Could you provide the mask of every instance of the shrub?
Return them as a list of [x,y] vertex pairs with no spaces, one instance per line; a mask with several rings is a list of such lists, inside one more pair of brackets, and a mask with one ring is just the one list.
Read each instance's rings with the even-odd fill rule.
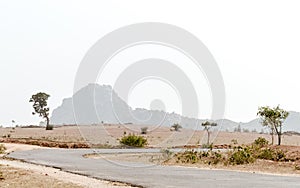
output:
[[268,160],[277,161],[281,160],[285,158],[285,153],[281,150],[277,150],[269,148],[265,148],[267,149],[262,149],[257,157],[257,158],[262,159]]
[[223,160],[225,160],[225,156],[224,158],[221,152],[215,152],[210,150],[208,151],[202,151],[198,152],[193,150],[189,150],[182,153],[178,153],[174,156],[177,157],[177,162],[185,163],[189,163],[193,164],[196,163],[201,162],[205,164],[211,165],[212,164],[216,165],[217,164]]
[[0,144],[0,154],[3,154],[4,153],[6,149],[4,145],[2,144]]
[[182,127],[182,126],[176,123],[177,124],[172,125],[171,128],[172,128],[176,131],[179,131]]
[[237,139],[232,139],[231,142],[232,144],[237,145],[238,143]]
[[126,145],[126,146],[139,147],[145,147],[143,146],[147,145],[147,139],[141,136],[137,136],[133,134],[129,134],[128,136],[123,136],[120,141],[120,143]]
[[178,159],[179,160],[184,163],[190,163],[194,164],[194,163],[198,162],[199,158],[200,159],[198,154],[199,153],[193,150],[189,151],[186,151],[179,156]]
[[264,138],[260,137],[258,137],[254,142],[253,144],[260,147],[264,147],[268,145],[268,141]]
[[54,126],[52,125],[48,125],[47,127],[46,125],[46,130],[53,130]]
[[252,163],[256,160],[255,159],[253,156],[252,151],[250,147],[239,147],[235,149],[234,150],[229,156],[228,162],[233,165],[238,165]]
[[213,148],[213,143],[209,143],[211,144],[202,144],[202,148],[204,148],[212,150]]
[[147,134],[148,127],[142,127],[141,130],[141,134]]

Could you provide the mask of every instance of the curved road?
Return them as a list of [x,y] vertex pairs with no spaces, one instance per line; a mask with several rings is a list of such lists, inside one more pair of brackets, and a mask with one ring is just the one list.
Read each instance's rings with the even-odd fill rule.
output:
[[237,172],[221,170],[206,170],[195,168],[168,166],[153,165],[151,166],[141,163],[121,162],[116,163],[102,159],[83,158],[82,155],[96,152],[99,153],[114,153],[159,152],[159,149],[103,149],[93,150],[89,149],[40,149],[39,150],[21,151],[17,151],[10,154],[9,157],[32,163],[50,166],[59,168],[65,171],[81,174],[96,178],[114,181],[124,182],[144,187],[217,187],[241,187],[245,188],[250,187],[261,188],[271,187],[275,188],[280,187],[300,187],[300,177],[281,176],[257,174],[242,172]]

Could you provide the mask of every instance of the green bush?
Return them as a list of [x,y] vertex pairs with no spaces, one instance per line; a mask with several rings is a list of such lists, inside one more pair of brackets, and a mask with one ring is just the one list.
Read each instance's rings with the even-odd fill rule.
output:
[[264,147],[268,145],[268,141],[264,138],[260,137],[258,137],[254,142],[253,144],[260,147]]
[[177,157],[177,162],[185,163],[189,163],[193,164],[196,163],[201,162],[205,164],[211,165],[212,164],[216,165],[217,164],[226,158],[220,153],[222,152],[215,152],[210,150],[208,151],[202,151],[198,152],[193,150],[188,150],[182,153],[178,153],[174,156]]
[[235,149],[234,150],[230,155],[229,153],[228,163],[234,165],[238,165],[252,163],[255,161],[255,157],[254,159],[252,151],[250,147],[239,147]]
[[126,145],[126,146],[139,147],[145,147],[143,146],[147,145],[147,139],[141,136],[139,136],[132,134],[127,135],[129,136],[123,136],[120,141],[120,143]]
[[262,149],[258,155],[257,158],[267,160],[277,161],[281,160],[285,158],[285,153],[281,150],[277,149],[279,150],[268,148],[264,149]]

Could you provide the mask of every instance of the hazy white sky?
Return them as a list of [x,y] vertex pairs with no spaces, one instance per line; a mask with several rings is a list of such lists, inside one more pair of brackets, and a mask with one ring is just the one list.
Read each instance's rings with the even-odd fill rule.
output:
[[[0,3],[0,82],[1,89],[0,108],[0,125],[10,125],[13,118],[19,124],[38,123],[40,118],[31,116],[32,108],[28,101],[32,93],[43,91],[51,95],[49,104],[52,109],[61,104],[63,98],[72,96],[74,79],[78,67],[84,55],[95,42],[109,32],[126,25],[142,22],[162,22],[172,24],[185,29],[197,36],[209,49],[215,58],[221,70],[224,79],[226,90],[226,118],[238,121],[247,121],[255,118],[258,105],[269,105],[274,106],[278,104],[288,110],[300,111],[300,76],[299,72],[300,56],[300,1],[277,1],[273,0],[265,1],[260,0],[244,1],[239,0],[233,1],[183,1],[167,0],[161,1],[155,0],[147,1],[117,1],[113,0],[107,1],[29,1],[2,1]],[[200,103],[202,111],[200,118],[209,118],[210,112],[210,97],[204,78],[200,75],[196,78],[190,67],[186,65],[186,70],[199,86],[194,86],[203,93]],[[149,105],[138,97],[142,92],[147,90],[146,85],[140,85],[133,91],[129,103],[135,107]],[[180,111],[179,102],[170,100],[166,102],[168,111]],[[130,60],[130,52],[119,56],[119,60]],[[135,49],[139,54],[150,55],[141,49]],[[110,77],[106,77],[103,83],[110,83]],[[160,90],[164,91],[167,87],[159,85]],[[174,93],[169,96],[177,97]]]

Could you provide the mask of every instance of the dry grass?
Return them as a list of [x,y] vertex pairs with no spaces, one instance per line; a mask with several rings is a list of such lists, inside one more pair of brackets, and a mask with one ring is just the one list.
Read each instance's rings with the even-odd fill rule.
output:
[[[146,126],[144,125],[119,125],[107,124],[104,125],[71,126],[56,127],[51,131],[47,131],[43,128],[15,128],[14,130],[11,128],[0,128],[0,136],[3,142],[13,142],[38,145],[50,147],[67,147],[71,148],[76,147],[85,147],[89,145],[108,148],[119,146],[119,140],[126,132],[126,135],[133,133],[141,136],[141,128]],[[206,133],[203,131],[197,131],[186,129],[182,129],[178,132],[174,131],[170,131],[170,127],[154,127],[148,126],[148,131],[146,135],[142,135],[147,138],[149,147],[169,147],[197,145],[198,146],[206,143],[207,137]],[[271,136],[267,134],[251,133],[225,132],[219,131],[221,132],[213,132],[211,136],[211,141],[216,145],[229,145],[233,139],[237,140],[238,144],[249,144],[258,137],[263,137],[270,141],[271,141]],[[282,145],[287,145],[300,146],[300,136],[292,135],[283,135],[282,141]],[[77,144],[83,144],[80,146],[74,146],[75,142]],[[9,138],[6,137],[10,134]]]

